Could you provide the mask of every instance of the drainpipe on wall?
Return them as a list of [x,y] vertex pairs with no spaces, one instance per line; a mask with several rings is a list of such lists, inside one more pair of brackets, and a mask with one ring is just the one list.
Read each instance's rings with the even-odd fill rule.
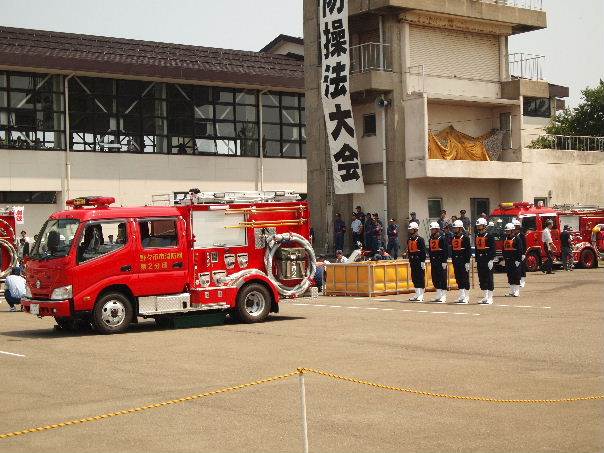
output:
[[376,103],[378,108],[380,109],[381,129],[382,164],[383,195],[384,217],[384,225],[387,225],[388,219],[388,214],[387,183],[387,157],[386,134],[386,109],[391,105],[391,101],[387,100],[383,97],[378,98]]
[[381,14],[378,18],[379,26],[379,39],[380,43],[379,50],[379,65],[381,70],[385,70],[384,57],[384,43],[383,22],[383,17]]
[[263,106],[262,99],[262,95],[270,91],[268,90],[264,90],[259,93],[259,158],[259,172],[257,186],[260,192],[264,191],[264,151],[263,147],[264,143],[263,134]]
[[71,142],[70,138],[71,134],[70,128],[69,107],[69,79],[75,75],[73,73],[64,78],[65,106],[65,142],[66,140],[65,148],[66,152],[65,157],[65,185],[62,203],[65,210],[66,206],[66,201],[70,198],[71,180],[71,161],[70,152]]

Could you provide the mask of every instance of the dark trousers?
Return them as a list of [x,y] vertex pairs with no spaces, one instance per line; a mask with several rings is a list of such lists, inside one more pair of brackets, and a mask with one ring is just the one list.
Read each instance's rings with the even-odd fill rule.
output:
[[388,242],[387,249],[388,253],[395,259],[399,258],[398,257],[399,251],[399,244],[398,240],[389,240]]
[[493,271],[488,268],[488,264],[489,260],[488,259],[484,260],[477,260],[477,270],[479,281],[480,289],[484,291],[494,291],[494,284]]
[[338,250],[343,250],[344,244],[344,234],[342,233],[339,233],[335,234],[335,249]]
[[362,234],[360,233],[354,233],[353,231],[352,236],[352,240],[353,242],[352,247],[355,251],[357,248],[357,243],[361,241],[361,245],[363,241]]
[[367,235],[365,238],[365,247],[364,245],[365,250],[370,250],[374,252],[376,252],[378,248],[378,242],[377,237],[376,237],[372,235]]
[[317,287],[319,291],[323,290],[325,274],[325,270],[323,266],[318,266],[314,277],[315,282]]
[[516,266],[516,263],[514,259],[506,259],[505,261],[507,277],[508,277],[508,283],[511,285],[519,285],[521,276],[521,266]]
[[443,269],[442,265],[443,261],[431,261],[431,275],[433,284],[436,289],[447,290],[448,288],[447,282],[448,278],[446,269]]
[[460,262],[453,261],[453,265],[455,277],[457,283],[460,290],[461,289],[470,290],[470,281],[469,272],[466,270],[464,261],[458,261]]
[[411,277],[414,288],[425,289],[425,270],[421,266],[422,262],[419,260],[410,260]]
[[553,255],[552,253],[546,245],[544,245],[544,249],[546,254],[546,257],[543,263],[542,270],[544,272],[551,273],[553,269]]
[[569,247],[563,247],[562,250],[562,256],[564,265],[564,269],[567,270],[572,269],[573,265],[573,260],[572,249]]
[[8,289],[6,289],[4,293],[4,297],[10,307],[11,308],[12,308],[16,305],[20,304],[21,302],[19,298],[16,298],[10,295],[10,293]]

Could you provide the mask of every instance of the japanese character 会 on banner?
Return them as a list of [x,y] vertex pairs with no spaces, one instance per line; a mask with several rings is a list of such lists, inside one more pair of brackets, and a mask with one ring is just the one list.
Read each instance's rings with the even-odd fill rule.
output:
[[333,171],[335,194],[364,193],[364,185],[353,116],[350,94],[350,64],[348,18],[348,0],[320,0],[319,10],[321,34],[322,70],[322,80],[321,84],[322,100]]

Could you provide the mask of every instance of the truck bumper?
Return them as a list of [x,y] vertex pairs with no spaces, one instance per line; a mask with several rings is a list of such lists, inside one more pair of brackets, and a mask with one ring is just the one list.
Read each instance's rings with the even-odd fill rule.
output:
[[33,315],[40,317],[45,317],[49,316],[58,317],[67,317],[71,316],[70,304],[69,300],[58,301],[40,300],[33,300],[23,298],[21,302],[24,311]]

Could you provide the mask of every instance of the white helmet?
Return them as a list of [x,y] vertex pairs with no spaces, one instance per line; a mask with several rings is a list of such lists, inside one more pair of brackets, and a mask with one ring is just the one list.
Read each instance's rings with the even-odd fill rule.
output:
[[419,230],[419,225],[415,222],[411,222],[408,227],[408,230]]
[[464,226],[462,221],[461,220],[458,220],[454,221],[452,226],[455,228],[463,228]]
[[436,222],[431,222],[430,225],[430,229],[440,229],[440,225]]
[[490,227],[494,227],[495,226],[494,222],[490,221],[492,222],[488,222],[488,226]]
[[513,219],[512,220],[512,224],[515,226],[521,226],[521,222],[517,219],[515,218]]
[[486,219],[481,217],[477,219],[476,224],[478,226],[482,225],[483,226],[487,226],[487,221]]
[[515,229],[515,227],[513,223],[507,223],[505,227],[505,231],[514,231]]

